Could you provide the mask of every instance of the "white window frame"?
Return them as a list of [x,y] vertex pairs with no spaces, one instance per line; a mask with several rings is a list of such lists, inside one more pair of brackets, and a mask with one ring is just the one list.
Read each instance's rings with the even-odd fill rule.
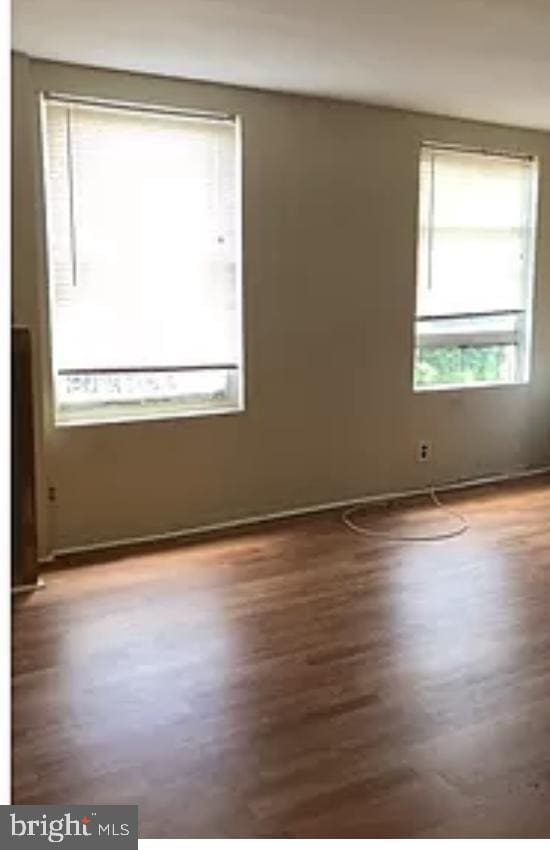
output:
[[[130,101],[63,92],[43,90],[39,95],[40,150],[41,162],[41,196],[44,213],[44,247],[47,294],[46,303],[51,409],[50,423],[56,428],[109,425],[150,422],[161,420],[204,417],[243,413],[246,409],[244,280],[243,275],[244,231],[243,208],[244,185],[243,180],[243,120],[238,114],[136,101]],[[50,228],[47,209],[48,173],[46,104],[49,99],[71,103],[160,115],[177,115],[191,118],[234,121],[236,137],[236,226],[237,230],[235,262],[236,266],[236,308],[239,324],[239,347],[236,362],[192,367],[181,365],[122,369],[109,368],[69,370],[56,368],[53,316],[55,295],[50,272]],[[186,407],[165,412],[160,403],[156,410],[152,401],[146,414],[135,415],[124,410],[125,403],[121,402],[118,412],[106,410],[108,403],[98,402],[97,407],[89,406],[89,416],[60,417],[56,382],[57,374],[99,375],[161,374],[166,373],[174,374],[216,370],[227,371],[229,384],[237,378],[237,387],[232,399],[227,405]]]
[[[531,378],[533,322],[536,272],[536,248],[538,228],[538,198],[540,175],[540,167],[538,157],[528,154],[522,154],[429,141],[423,141],[420,146],[418,163],[415,289],[413,331],[412,384],[415,393],[477,389],[496,387],[515,387],[529,384]],[[500,156],[510,160],[530,161],[534,171],[532,180],[530,201],[532,226],[531,237],[525,242],[528,255],[525,305],[524,309],[456,313],[418,316],[420,256],[419,251],[421,236],[420,203],[421,158],[424,150],[460,152],[481,156],[496,157]],[[418,385],[415,380],[415,367],[416,353],[419,343],[425,348],[481,347],[495,345],[517,345],[519,353],[518,357],[522,368],[514,381],[508,381]],[[515,329],[480,329],[472,331],[446,331],[439,333],[422,333],[419,326],[431,322],[500,317],[518,318],[518,323]],[[521,321],[523,329],[519,329]]]

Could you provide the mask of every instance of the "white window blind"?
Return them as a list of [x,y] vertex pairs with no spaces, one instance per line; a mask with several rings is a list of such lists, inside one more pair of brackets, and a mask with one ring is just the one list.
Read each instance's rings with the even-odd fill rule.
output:
[[[536,164],[533,159],[422,146],[420,163],[420,178],[415,383],[425,385],[519,381],[527,378],[531,298],[534,259]],[[437,368],[437,359],[447,364],[445,369],[429,369],[429,363]],[[456,355],[453,368],[450,355],[453,349]],[[483,370],[483,362],[493,366]]]
[[[49,98],[45,100],[45,125],[49,261],[54,365],[63,395],[62,376],[99,376],[116,372],[126,380],[126,389],[118,392],[119,401],[140,399],[139,385],[127,377],[142,370],[144,375],[205,371],[239,370],[241,339],[239,252],[238,138],[235,120],[99,105]],[[195,375],[188,395],[200,394],[200,382]],[[156,392],[153,396],[171,396],[168,385]],[[186,395],[182,388],[172,391],[177,396]],[[107,402],[118,396],[107,391]],[[101,389],[95,399],[101,402]]]

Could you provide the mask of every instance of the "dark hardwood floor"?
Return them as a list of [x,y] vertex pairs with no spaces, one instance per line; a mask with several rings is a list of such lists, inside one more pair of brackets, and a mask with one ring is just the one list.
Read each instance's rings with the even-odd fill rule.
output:
[[[141,837],[237,837],[550,836],[550,479],[541,477],[518,484],[473,490],[444,498],[468,517],[472,530],[458,539],[432,544],[407,544],[351,535],[335,513],[275,523],[236,536],[47,573],[45,589],[14,603],[13,796],[16,803],[139,803]],[[393,528],[429,527],[432,509],[419,504],[393,513]],[[369,519],[376,523],[381,509],[371,510]]]

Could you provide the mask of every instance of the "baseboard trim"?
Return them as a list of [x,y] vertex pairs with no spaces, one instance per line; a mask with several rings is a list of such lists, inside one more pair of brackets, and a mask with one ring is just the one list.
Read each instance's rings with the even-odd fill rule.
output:
[[[432,488],[428,486],[322,503],[192,527],[175,531],[130,538],[126,538],[79,546],[55,549],[49,557],[40,561],[41,565],[47,569],[56,568],[60,562],[75,556],[98,555],[157,544],[182,543],[198,538],[219,535],[226,531],[239,530],[269,522],[336,510],[363,504],[375,504],[390,501],[404,500],[430,493]],[[550,474],[550,466],[529,468],[472,479],[461,479],[438,483],[435,489],[439,492],[453,491],[515,481],[527,478]]]
[[[28,584],[18,585],[11,588],[12,595],[17,596],[15,595],[30,593],[45,587],[45,582],[42,577],[38,577],[37,581],[32,584]],[[48,558],[48,563],[50,560]]]

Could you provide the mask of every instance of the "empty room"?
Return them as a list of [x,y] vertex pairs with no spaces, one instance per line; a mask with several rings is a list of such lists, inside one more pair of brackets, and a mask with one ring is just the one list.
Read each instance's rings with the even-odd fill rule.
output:
[[76,0],[13,0],[8,150],[11,157],[11,300],[4,322],[11,411],[11,567],[4,598],[11,603],[11,833],[13,845],[39,827],[50,842],[119,826],[144,839],[546,838],[550,837],[550,6],[539,0]]

